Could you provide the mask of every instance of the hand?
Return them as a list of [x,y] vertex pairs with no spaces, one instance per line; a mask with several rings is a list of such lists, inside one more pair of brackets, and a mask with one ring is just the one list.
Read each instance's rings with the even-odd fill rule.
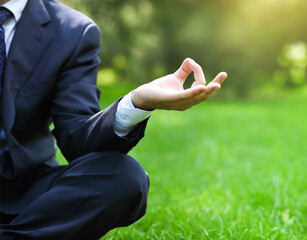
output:
[[[214,91],[220,89],[221,85],[227,76],[228,75],[224,72],[219,73],[207,86],[203,71],[200,65],[199,65],[193,60],[187,57],[183,62],[180,68],[174,73],[155,80],[149,83],[142,85],[132,92],[132,102],[136,108],[139,108],[145,110],[163,109],[170,110],[176,110],[183,111],[208,99]],[[191,72],[194,72],[194,81],[191,88],[185,90],[183,87],[185,80]]]

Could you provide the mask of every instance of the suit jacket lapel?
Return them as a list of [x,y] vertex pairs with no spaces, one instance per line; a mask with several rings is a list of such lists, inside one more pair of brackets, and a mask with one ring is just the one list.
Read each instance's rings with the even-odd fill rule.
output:
[[15,99],[20,89],[30,77],[46,49],[51,39],[51,35],[43,28],[50,22],[50,17],[46,8],[42,0],[29,0],[24,10],[21,18],[17,24],[15,34],[12,42],[7,60],[5,71],[3,98],[3,109],[4,119],[3,121],[6,132],[10,132],[15,118]]

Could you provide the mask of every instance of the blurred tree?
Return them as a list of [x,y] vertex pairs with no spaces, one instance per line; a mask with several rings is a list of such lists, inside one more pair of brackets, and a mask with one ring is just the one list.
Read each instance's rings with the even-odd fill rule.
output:
[[[133,81],[139,83],[147,82],[162,75],[175,71],[183,59],[188,56],[194,58],[203,66],[209,81],[217,73],[222,70],[229,72],[229,81],[225,82],[226,87],[231,88],[236,92],[237,96],[246,96],[249,90],[265,81],[277,82],[288,76],[287,83],[306,83],[304,68],[293,59],[288,59],[288,63],[277,72],[280,67],[280,55],[285,56],[291,43],[302,42],[307,42],[307,31],[305,31],[307,4],[306,0],[260,0],[256,1],[246,0],[219,0],[213,1],[203,0],[87,0],[65,0],[64,2],[91,16],[102,29],[102,49],[101,53],[102,65],[108,72],[103,76],[112,76],[113,81]],[[304,49],[300,47],[296,51],[300,52]]]
[[307,47],[306,43],[302,42],[295,42],[297,43],[287,44],[283,49],[282,54],[278,57],[278,61],[283,70],[277,70],[274,75],[274,81],[278,84],[285,86],[294,86],[301,85],[306,83],[307,58]]

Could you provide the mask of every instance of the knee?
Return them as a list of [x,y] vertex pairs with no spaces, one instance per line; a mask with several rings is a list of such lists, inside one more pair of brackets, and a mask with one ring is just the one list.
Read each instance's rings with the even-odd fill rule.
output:
[[146,212],[148,192],[149,188],[149,177],[141,165],[133,158],[127,155],[115,152],[106,154],[112,155],[112,163],[116,165],[112,172],[111,176],[109,178],[107,186],[103,185],[99,194],[101,194],[101,199],[104,203],[108,202],[107,207],[109,214],[118,217],[117,226],[126,226],[131,224],[141,218]]
[[121,202],[121,206],[122,210],[130,212],[130,219],[121,225],[128,225],[136,221],[141,218],[145,214],[147,205],[147,201],[149,186],[149,178],[147,174],[141,165],[134,159],[126,155],[125,156],[115,178],[116,179],[115,190],[116,194],[115,195],[117,199]]
[[143,193],[147,193],[149,188],[149,179],[148,175],[141,165],[134,159],[131,157],[127,155],[126,154],[121,165],[119,168],[117,173],[119,178],[124,185],[134,193],[138,194],[139,192]]

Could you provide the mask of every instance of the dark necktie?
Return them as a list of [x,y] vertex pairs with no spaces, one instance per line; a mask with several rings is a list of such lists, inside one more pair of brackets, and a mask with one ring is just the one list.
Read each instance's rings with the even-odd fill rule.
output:
[[0,159],[2,160],[8,152],[9,149],[6,137],[6,135],[3,128],[2,122],[3,118],[2,111],[3,105],[2,100],[3,90],[3,86],[4,72],[6,60],[6,52],[5,37],[5,33],[3,28],[2,25],[11,17],[12,13],[7,9],[3,7],[0,7]]

